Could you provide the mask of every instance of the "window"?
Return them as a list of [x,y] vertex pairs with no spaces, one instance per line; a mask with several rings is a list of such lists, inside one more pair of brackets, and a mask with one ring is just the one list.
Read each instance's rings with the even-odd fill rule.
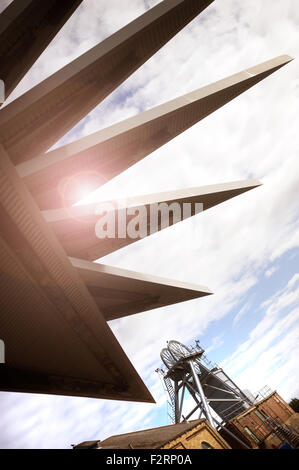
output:
[[205,441],[202,441],[201,444],[201,448],[204,449],[214,449],[214,447],[212,445]]
[[253,432],[246,426],[244,428],[245,430],[251,437],[256,443],[259,443],[259,440]]

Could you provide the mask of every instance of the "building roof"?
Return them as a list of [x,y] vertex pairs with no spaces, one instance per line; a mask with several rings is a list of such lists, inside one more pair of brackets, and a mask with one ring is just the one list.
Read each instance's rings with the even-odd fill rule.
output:
[[88,449],[94,449],[99,447],[101,441],[97,440],[93,440],[95,441],[85,441],[77,445],[72,445],[73,448]]
[[123,434],[112,436],[106,439],[99,444],[100,448],[130,449],[159,448],[188,431],[196,427],[200,424],[205,422],[208,425],[205,419],[200,419],[189,422],[169,425]]
[[231,421],[236,420],[240,420],[238,419],[242,418],[251,412],[256,408],[266,401],[274,395],[277,394],[277,391],[274,391],[258,402],[256,403],[245,411],[239,414],[235,417],[230,420]]

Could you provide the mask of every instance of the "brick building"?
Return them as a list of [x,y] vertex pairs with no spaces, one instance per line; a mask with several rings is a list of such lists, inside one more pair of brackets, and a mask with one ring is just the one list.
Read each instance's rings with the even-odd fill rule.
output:
[[87,441],[73,447],[75,448],[114,449],[230,449],[230,447],[221,435],[208,423],[206,419],[200,419],[187,423],[181,423],[128,433],[109,437],[103,441]]
[[270,449],[277,448],[286,443],[295,448],[299,448],[299,416],[275,391],[267,397],[229,421],[225,427],[238,439],[235,439],[225,430],[216,431],[206,419],[202,419],[123,434],[109,437],[103,441],[87,441],[77,445],[73,448],[116,449],[230,449],[245,448],[238,440],[242,441],[248,447],[254,449]]
[[[299,416],[279,395],[276,391],[275,391],[252,407],[230,420],[226,427],[234,434],[245,442],[249,446],[254,449],[265,448],[279,448],[284,442],[288,442],[293,447],[297,447],[299,442],[298,427],[298,422]],[[239,444],[226,434],[225,438],[233,448],[239,448]]]

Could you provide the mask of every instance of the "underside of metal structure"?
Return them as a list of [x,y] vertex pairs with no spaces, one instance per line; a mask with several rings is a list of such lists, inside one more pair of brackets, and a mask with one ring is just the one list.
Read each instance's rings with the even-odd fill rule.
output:
[[[103,202],[116,217],[125,215],[125,235],[119,231],[110,238],[98,236],[96,225],[104,219],[103,210],[92,204],[81,207],[74,207],[85,195],[85,187],[90,192],[100,187],[250,89],[291,61],[290,55],[279,56],[149,109],[137,115],[57,148],[51,148],[144,64],[199,15],[204,14],[214,0],[163,0],[137,18],[12,101],[5,101],[77,8],[82,0],[13,0],[0,14],[0,81],[7,96],[0,97],[0,170],[0,297],[1,301],[0,336],[5,344],[5,364],[1,364],[0,391],[55,394],[153,403],[154,399],[134,368],[109,326],[109,321],[173,304],[207,296],[213,293],[206,287],[135,272],[96,262],[100,258],[180,221],[171,215],[167,224],[157,222],[154,231],[149,230],[151,209],[160,203],[169,206],[174,203],[181,209],[186,202],[190,205],[189,218],[197,215],[196,205],[201,204],[204,211],[259,186],[260,182],[255,179],[211,185],[133,197],[119,208],[117,199]],[[175,383],[175,420],[181,420],[179,392],[187,389],[197,403],[194,411],[200,410],[212,423],[211,408],[224,420],[246,406],[246,398],[221,369],[211,370],[203,363],[200,349],[194,353],[183,347],[184,354],[176,351],[173,343],[167,377]],[[145,209],[143,219],[145,230],[143,235],[131,236],[126,229],[140,206]]]
[[[174,340],[170,340],[167,347],[161,350],[161,358],[167,370],[158,369],[164,380],[165,386],[170,398],[171,419],[176,423],[188,420],[195,414],[199,417],[204,417],[216,428],[223,425],[235,416],[249,408],[253,403],[250,399],[233,381],[223,370],[208,360],[197,340],[195,347],[190,348]],[[185,416],[184,411],[187,395],[191,396],[194,401],[194,405]]]

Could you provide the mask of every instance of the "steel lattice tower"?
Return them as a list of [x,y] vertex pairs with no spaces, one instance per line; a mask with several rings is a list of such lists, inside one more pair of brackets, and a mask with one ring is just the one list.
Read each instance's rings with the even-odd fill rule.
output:
[[[198,341],[196,341],[196,345],[191,349],[177,341],[171,340],[168,344],[167,348],[163,348],[161,352],[161,358],[167,369],[156,369],[162,376],[168,393],[170,398],[170,403],[172,410],[173,422],[178,423],[188,420],[194,413],[199,413],[199,417],[204,416],[211,424],[214,427],[222,426],[234,417],[248,408],[253,405],[252,401],[233,381],[221,368],[209,361]],[[194,400],[195,405],[185,417],[183,414],[183,409],[186,397],[186,390]],[[221,418],[221,422],[218,421],[216,414]]]

